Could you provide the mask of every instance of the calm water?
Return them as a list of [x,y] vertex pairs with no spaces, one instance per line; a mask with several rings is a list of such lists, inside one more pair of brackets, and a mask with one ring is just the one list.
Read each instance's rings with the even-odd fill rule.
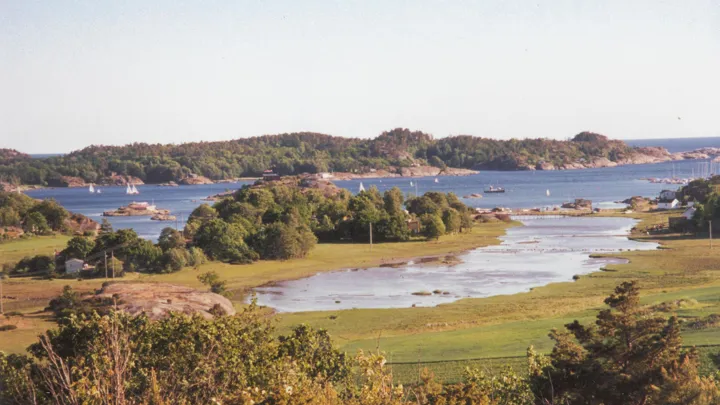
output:
[[[482,193],[487,186],[493,184],[505,187],[506,194],[485,194],[481,199],[462,199],[470,206],[484,208],[504,207],[523,208],[555,206],[576,198],[591,199],[599,207],[612,207],[614,202],[634,195],[655,196],[663,189],[678,187],[673,185],[653,184],[639,179],[653,177],[670,177],[674,167],[676,175],[680,177],[690,177],[693,168],[697,168],[697,160],[647,165],[633,165],[610,168],[563,171],[511,172],[483,172],[473,176],[439,177],[436,184],[433,178],[400,178],[335,181],[338,186],[357,192],[361,181],[365,187],[376,186],[381,191],[397,186],[410,196],[417,190],[421,194],[427,191],[453,192],[461,197],[474,193]],[[103,211],[114,209],[134,201],[154,202],[160,208],[169,209],[178,219],[178,227],[182,228],[187,217],[207,196],[231,189],[235,189],[251,182],[240,183],[169,187],[161,187],[154,185],[139,186],[140,195],[133,196],[125,195],[125,187],[101,187],[103,194],[89,194],[86,188],[58,188],[27,191],[27,194],[35,198],[54,198],[69,210],[83,214],[99,221]],[[115,228],[133,228],[143,237],[155,240],[164,226],[175,226],[175,222],[155,222],[146,217],[107,217]],[[546,196],[546,190],[550,190],[550,197]]]
[[[170,187],[162,187],[154,185],[137,186],[140,195],[125,195],[125,187],[98,187],[102,190],[102,194],[90,194],[86,188],[60,188],[33,190],[26,192],[30,196],[36,198],[54,198],[68,210],[80,213],[98,221],[102,219],[102,212],[125,206],[134,201],[141,201],[154,202],[160,209],[168,209],[178,218],[177,225],[180,230],[184,225],[184,221],[195,208],[206,201],[201,200],[207,197],[229,189],[235,189],[252,182],[241,182],[237,183]],[[133,228],[142,237],[155,240],[159,235],[162,228],[169,226],[175,227],[176,222],[152,221],[150,217],[136,216],[134,217],[106,217],[113,225],[115,229],[126,228]]]
[[626,143],[632,146],[658,146],[665,147],[670,153],[690,151],[705,147],[720,147],[720,137],[698,137],[696,138],[666,139],[653,139],[631,140],[625,140]]
[[[555,206],[576,198],[589,198],[599,207],[613,207],[613,202],[635,195],[655,196],[663,189],[677,186],[650,183],[639,179],[654,177],[671,177],[673,170],[677,177],[690,177],[693,169],[697,169],[697,160],[649,165],[632,165],[613,168],[539,172],[483,172],[477,175],[462,177],[439,177],[439,183],[435,183],[433,178],[416,178],[372,179],[362,180],[365,187],[376,186],[382,191],[398,185],[406,194],[414,194],[416,189],[420,193],[432,190],[444,192],[454,192],[461,197],[474,193],[482,193],[488,185],[498,185],[506,188],[506,194],[484,194],[484,198],[463,200],[470,206],[484,208],[493,208],[497,206],[520,208]],[[46,189],[29,191],[28,195],[37,198],[54,198],[71,211],[81,213],[99,221],[103,211],[114,209],[134,201],[154,202],[160,208],[169,209],[178,219],[178,227],[184,227],[183,219],[208,196],[225,190],[238,188],[249,182],[242,183],[170,187],[160,187],[153,185],[139,186],[140,196],[127,196],[124,187],[105,187],[102,194],[89,194],[86,189]],[[141,236],[151,239],[156,239],[162,228],[176,223],[151,221],[148,217],[109,217],[110,222],[117,228],[133,227]],[[627,141],[632,144],[664,146],[673,151],[694,149],[705,146],[720,146],[720,138],[691,138],[683,139],[648,140]],[[357,193],[361,180],[336,181],[338,185]],[[545,196],[548,189],[551,195]]]
[[[523,220],[524,226],[509,229],[501,245],[475,249],[459,256],[463,263],[454,266],[409,264],[405,266],[347,270],[318,274],[308,278],[283,282],[255,289],[259,304],[284,312],[293,312],[363,308],[401,308],[415,306],[432,306],[465,298],[474,298],[517,293],[550,283],[572,280],[573,275],[593,272],[610,263],[623,262],[616,259],[591,259],[588,254],[600,252],[604,253],[630,249],[636,250],[657,249],[657,244],[632,241],[624,236],[637,221],[623,218],[563,218]],[[412,292],[445,290],[450,294],[433,294],[429,296],[416,296]]]
[[[585,198],[600,204],[599,207],[613,207],[612,202],[623,200],[633,195],[656,196],[662,189],[679,187],[675,185],[654,184],[640,179],[654,177],[671,177],[674,167],[675,175],[679,177],[690,177],[693,169],[697,169],[697,161],[680,161],[682,162],[639,165],[632,165],[609,168],[561,171],[509,172],[486,171],[473,176],[445,177],[438,177],[439,183],[435,183],[433,178],[422,178],[416,179],[404,178],[337,181],[336,184],[356,192],[361,181],[365,188],[375,185],[381,192],[397,185],[407,194],[414,194],[416,182],[419,194],[432,190],[446,192],[454,192],[461,197],[475,193],[483,193],[483,198],[462,200],[469,205],[481,208],[493,208],[498,206],[520,208],[555,206],[577,198]],[[499,185],[507,189],[505,194],[484,194],[483,190],[490,185]],[[545,195],[548,189],[551,196]]]

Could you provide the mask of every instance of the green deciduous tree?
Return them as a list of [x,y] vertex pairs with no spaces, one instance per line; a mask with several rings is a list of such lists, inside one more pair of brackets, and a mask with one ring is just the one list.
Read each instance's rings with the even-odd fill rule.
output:
[[193,239],[193,243],[202,249],[211,259],[225,261],[235,263],[249,263],[257,258],[257,254],[250,249],[243,239],[248,236],[247,231],[237,224],[230,224],[220,219],[211,219],[201,225]]
[[63,229],[65,219],[69,218],[69,213],[58,203],[53,199],[47,199],[32,207],[29,212],[32,213],[39,213],[45,218],[48,225],[51,229],[57,231]]
[[70,239],[67,244],[66,248],[62,252],[62,256],[66,258],[66,259],[71,258],[85,259],[93,250],[95,247],[95,243],[92,239],[84,237],[77,236]]
[[173,228],[169,227],[162,228],[162,230],[158,239],[158,246],[164,251],[166,251],[175,248],[181,248],[185,247],[185,240],[182,233]]
[[458,211],[453,208],[447,208],[443,210],[442,219],[445,226],[445,233],[452,234],[460,232],[462,225],[462,219],[461,215]]
[[51,231],[51,229],[45,217],[41,213],[37,212],[30,212],[25,218],[23,224],[23,231],[36,234],[46,234]]
[[434,239],[438,240],[441,236],[445,234],[445,226],[440,216],[436,214],[425,214],[420,217],[420,219],[422,230],[422,234],[428,239]]

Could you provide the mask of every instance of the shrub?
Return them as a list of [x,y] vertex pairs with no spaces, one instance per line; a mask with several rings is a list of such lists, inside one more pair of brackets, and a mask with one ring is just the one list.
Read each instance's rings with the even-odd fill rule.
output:
[[3,331],[8,331],[17,329],[17,326],[12,324],[6,324],[8,325],[4,325],[0,326],[0,332]]

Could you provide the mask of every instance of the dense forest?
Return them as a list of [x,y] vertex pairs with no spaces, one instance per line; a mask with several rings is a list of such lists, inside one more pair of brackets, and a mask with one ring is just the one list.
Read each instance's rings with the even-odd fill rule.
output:
[[169,145],[137,143],[123,146],[92,146],[61,156],[37,159],[10,149],[0,149],[0,181],[12,184],[45,185],[61,186],[63,176],[79,178],[88,183],[105,183],[111,175],[132,176],[148,183],[160,183],[180,180],[192,175],[199,175],[215,180],[260,176],[264,170],[272,168],[282,175],[305,173],[330,172],[366,172],[372,169],[386,169],[391,171],[414,165],[495,170],[518,170],[534,168],[544,164],[558,166],[579,162],[589,162],[597,158],[618,161],[632,155],[633,149],[623,143],[594,133],[584,132],[567,141],[544,139],[514,139],[503,141],[464,135],[435,139],[427,133],[398,128],[383,133],[374,139],[347,138],[308,132],[261,136],[221,142],[204,142]]

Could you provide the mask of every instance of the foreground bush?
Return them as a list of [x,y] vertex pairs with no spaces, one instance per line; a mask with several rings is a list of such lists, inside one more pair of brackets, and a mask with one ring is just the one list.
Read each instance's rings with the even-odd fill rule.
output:
[[360,353],[352,360],[333,348],[328,333],[300,325],[286,336],[275,338],[270,321],[253,305],[237,316],[221,316],[213,320],[177,315],[151,323],[146,316],[133,317],[114,311],[107,315],[69,316],[57,330],[48,333],[29,349],[32,356],[0,355],[0,404],[239,404],[289,405],[293,404],[350,405],[708,405],[720,403],[720,393],[716,377],[699,377],[695,350],[683,351],[676,318],[659,316],[652,307],[640,306],[636,283],[622,283],[606,301],[609,307],[598,315],[596,325],[585,326],[575,322],[566,326],[567,332],[552,331],[550,336],[557,343],[548,357],[528,351],[528,374],[522,375],[509,371],[489,376],[477,370],[467,370],[464,382],[450,385],[438,383],[427,369],[423,371],[418,385],[409,388],[394,384],[382,355]]

